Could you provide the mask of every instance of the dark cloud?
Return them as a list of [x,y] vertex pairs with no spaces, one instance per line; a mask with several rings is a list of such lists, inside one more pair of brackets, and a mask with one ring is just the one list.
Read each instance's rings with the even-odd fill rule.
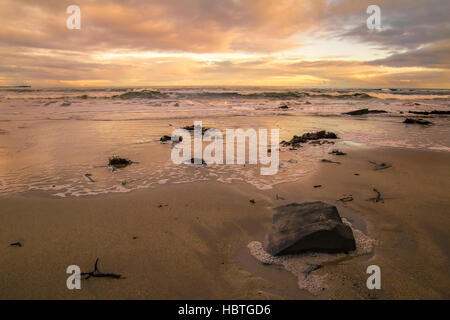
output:
[[448,69],[450,62],[450,41],[444,41],[442,42],[425,45],[418,49],[410,50],[404,53],[394,54],[386,58],[368,62],[368,64],[375,65],[381,65],[395,67],[411,67],[415,66],[418,67],[437,68]]
[[448,17],[450,10],[450,1],[446,0],[379,0],[375,2],[381,8],[381,19],[382,31],[372,31],[367,29],[366,22],[367,18],[366,9],[369,4],[375,4],[370,1],[355,1],[347,0],[334,2],[329,8],[326,20],[327,29],[336,37],[344,39],[353,39],[357,41],[369,43],[380,46],[388,50],[409,49],[415,49],[423,45],[450,39],[450,23]]

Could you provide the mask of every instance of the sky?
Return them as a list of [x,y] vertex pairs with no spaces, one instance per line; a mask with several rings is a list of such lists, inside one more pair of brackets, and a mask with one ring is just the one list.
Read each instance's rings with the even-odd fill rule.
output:
[[[450,88],[450,0],[190,0],[38,0],[0,0],[0,86],[27,85],[38,87],[73,86],[94,87],[203,86],[271,86],[392,88]],[[70,5],[78,5],[81,11],[81,25],[79,30],[67,28],[66,21],[70,16],[66,11]],[[366,12],[368,5],[378,4],[381,14],[380,30],[368,28],[366,22],[370,15]]]

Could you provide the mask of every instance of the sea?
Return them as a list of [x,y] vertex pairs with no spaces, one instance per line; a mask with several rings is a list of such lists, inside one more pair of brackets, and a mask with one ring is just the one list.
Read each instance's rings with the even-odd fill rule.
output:
[[[417,149],[438,152],[450,152],[450,122],[447,114],[417,114],[417,112],[450,111],[450,89],[407,89],[393,88],[357,89],[274,87],[154,87],[128,88],[56,88],[0,87],[0,196],[38,192],[54,197],[68,197],[91,196],[116,192],[130,192],[137,189],[154,188],[173,183],[190,183],[200,181],[216,181],[222,183],[247,183],[260,190],[272,189],[277,184],[298,180],[317,169],[320,160],[329,156],[330,150],[341,147],[364,148],[380,147]],[[175,130],[201,120],[203,126],[220,130],[233,129],[279,129],[280,139],[288,141],[295,135],[323,130],[335,132],[340,137],[332,144],[307,144],[296,150],[281,148],[278,174],[261,177],[259,165],[218,164],[214,165],[176,165],[171,159],[173,144],[160,142],[160,136],[169,135]],[[133,164],[125,168],[115,170],[107,165],[111,156],[120,156],[132,160]],[[381,110],[386,112],[352,116],[344,113],[360,109]],[[406,118],[425,119],[432,125],[404,124]]]

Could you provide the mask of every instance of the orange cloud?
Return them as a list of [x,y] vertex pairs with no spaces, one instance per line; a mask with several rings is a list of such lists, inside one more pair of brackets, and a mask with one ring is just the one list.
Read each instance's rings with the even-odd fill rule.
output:
[[[221,1],[201,0],[119,0],[105,1],[81,0],[77,3],[82,9],[82,30],[67,30],[66,25],[68,2],[51,0],[2,0],[0,4],[0,71],[2,84],[29,83],[35,85],[111,85],[123,86],[142,85],[271,85],[392,87],[396,86],[449,87],[449,62],[448,45],[450,28],[445,19],[450,3],[440,0],[410,0],[394,1],[380,0],[385,29],[378,33],[369,32],[365,26],[367,1],[287,0],[225,0]],[[338,55],[330,42],[342,44]],[[312,39],[320,44],[311,45]]]

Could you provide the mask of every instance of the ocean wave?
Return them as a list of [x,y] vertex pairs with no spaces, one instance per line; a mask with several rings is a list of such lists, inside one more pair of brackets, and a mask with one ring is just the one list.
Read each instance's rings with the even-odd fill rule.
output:
[[450,90],[442,89],[389,89],[389,94],[398,95],[439,95],[437,96],[444,95],[450,95]]
[[292,100],[313,99],[340,100],[345,101],[350,100],[373,100],[377,99],[384,100],[406,99],[427,100],[449,100],[450,90],[445,89],[341,89],[325,88],[321,89],[307,88],[271,88],[257,87],[249,88],[243,87],[239,88],[225,87],[198,87],[192,88],[172,87],[96,88],[54,88],[0,87],[0,93],[5,93],[5,98],[12,99],[104,99],[131,100],[151,100],[166,99],[180,100],[184,99],[201,100],[255,100],[259,99],[274,100]]
[[26,87],[0,87],[0,92],[51,92],[88,92],[125,92],[134,89],[128,88],[46,88],[46,89]]
[[344,99],[370,99],[374,97],[366,93],[354,92],[356,93],[334,94],[316,93],[312,94],[308,92],[300,91],[274,91],[252,92],[249,93],[233,91],[223,91],[219,92],[215,91],[189,92],[179,92],[175,91],[169,92],[162,92],[158,90],[142,90],[140,91],[130,91],[119,95],[115,95],[110,98],[116,98],[128,100],[129,99],[164,99],[168,98],[179,99],[236,99],[234,98],[243,99],[278,99],[283,100],[300,99],[308,97],[313,98]]
[[190,92],[178,92],[176,91],[162,92],[158,90],[142,90],[140,91],[131,91],[118,95],[113,96],[110,98],[131,99],[149,99],[172,98],[185,99],[190,98],[203,99],[216,98],[214,99],[227,98],[245,98],[243,99],[262,98],[287,99],[303,98],[311,95],[306,92],[297,92],[293,91],[279,92],[266,92],[244,93],[233,91],[218,92],[214,91]]
[[317,97],[333,99],[369,99],[376,98],[368,94],[356,92],[357,93],[347,94],[341,94],[337,95],[327,94],[316,94],[310,96],[312,97]]
[[111,97],[113,98],[117,98],[125,100],[132,99],[151,99],[166,98],[169,96],[166,94],[164,94],[157,90],[144,90],[140,91],[131,91],[124,93],[120,95],[115,95]]

